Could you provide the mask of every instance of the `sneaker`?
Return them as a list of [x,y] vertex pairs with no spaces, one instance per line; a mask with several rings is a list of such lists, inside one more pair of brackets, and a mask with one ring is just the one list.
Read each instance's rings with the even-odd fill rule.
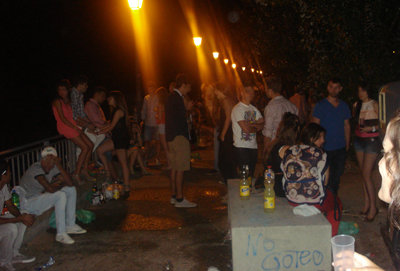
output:
[[57,234],[56,237],[56,241],[57,241],[63,244],[74,244],[75,242],[67,233],[63,233],[61,234]]
[[185,199],[182,199],[184,200],[180,202],[176,201],[175,206],[175,207],[180,208],[192,208],[197,206],[197,204],[189,201]]
[[35,261],[37,259],[34,257],[26,256],[22,254],[19,253],[13,257],[12,261],[13,265],[15,263],[30,263]]
[[176,198],[171,197],[170,199],[170,203],[173,205],[175,205],[177,201],[176,202]]
[[87,231],[79,226],[80,225],[75,224],[75,225],[68,227],[67,227],[66,231],[67,229],[67,234],[83,234],[87,232]]
[[8,271],[13,271],[17,270],[13,267],[12,263],[0,263],[0,266],[1,270]]

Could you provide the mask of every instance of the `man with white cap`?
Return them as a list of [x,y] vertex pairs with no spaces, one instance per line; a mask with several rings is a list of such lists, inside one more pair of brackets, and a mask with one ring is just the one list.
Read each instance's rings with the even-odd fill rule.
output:
[[26,192],[26,203],[23,207],[28,212],[35,215],[39,215],[53,207],[55,208],[56,225],[57,229],[56,241],[65,244],[73,244],[74,240],[68,234],[82,234],[87,232],[75,223],[75,217],[77,193],[70,176],[61,165],[61,161],[57,156],[57,151],[52,147],[45,147],[41,153],[42,159],[38,162],[32,164],[24,174],[20,181],[20,185]]

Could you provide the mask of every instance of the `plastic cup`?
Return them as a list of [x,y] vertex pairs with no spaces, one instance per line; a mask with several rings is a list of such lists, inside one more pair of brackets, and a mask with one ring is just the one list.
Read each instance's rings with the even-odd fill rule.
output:
[[350,270],[354,265],[354,245],[355,241],[354,237],[347,235],[336,235],[331,239],[334,264],[334,271],[343,271]]

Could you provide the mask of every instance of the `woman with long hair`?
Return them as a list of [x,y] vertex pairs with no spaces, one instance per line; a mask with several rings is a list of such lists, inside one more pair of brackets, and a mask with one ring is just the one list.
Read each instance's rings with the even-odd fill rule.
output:
[[353,105],[353,114],[354,118],[357,123],[355,129],[354,146],[358,163],[362,173],[364,196],[364,207],[360,214],[366,215],[365,220],[369,222],[373,221],[377,213],[375,188],[371,178],[374,165],[378,155],[381,150],[381,144],[379,136],[379,118],[378,103],[374,100],[370,98],[370,87],[364,83],[358,85],[358,96],[359,100]]
[[111,132],[111,138],[106,141],[97,148],[97,153],[105,167],[106,172],[109,178],[110,176],[110,170],[108,167],[107,159],[104,152],[106,152],[115,150],[116,155],[122,168],[123,179],[125,190],[128,194],[130,192],[129,173],[127,157],[127,149],[129,148],[130,140],[130,135],[127,104],[124,95],[119,91],[111,91],[107,100],[110,107],[112,116],[110,123],[100,130],[101,133],[107,133]]
[[230,86],[225,84],[217,84],[215,90],[215,95],[220,107],[218,122],[217,126],[221,129],[219,133],[218,138],[220,142],[219,151],[218,167],[223,178],[225,183],[227,183],[227,180],[235,178],[236,173],[235,168],[234,154],[233,139],[233,135],[231,117],[231,113],[235,103],[232,97],[232,91]]
[[394,230],[392,240],[392,249],[395,255],[395,261],[396,269],[400,270],[400,116],[397,116],[390,121],[387,127],[385,136],[383,142],[384,155],[379,164],[379,170],[382,177],[382,182],[381,187],[378,193],[378,197],[383,201],[389,204],[388,215],[389,221]]
[[296,144],[299,136],[300,130],[300,120],[298,116],[287,111],[283,116],[278,128],[277,135],[275,139],[271,142],[270,147],[267,151],[267,155],[265,161],[265,169],[267,169],[267,166],[271,166],[275,174],[275,181],[274,188],[275,194],[279,197],[285,197],[285,193],[282,187],[282,181],[283,173],[280,166],[282,161],[281,157],[279,155],[279,150],[284,146],[292,146]]
[[318,209],[325,214],[332,227],[332,236],[337,234],[340,221],[341,207],[341,203],[331,190],[327,189],[329,170],[327,163],[327,154],[323,151],[322,147],[325,141],[325,136],[326,132],[323,127],[315,123],[311,123],[302,129],[300,140],[301,144],[290,146],[285,146],[281,148],[280,153],[282,160],[281,166],[283,173],[283,187],[286,197],[291,205],[295,206],[302,205],[311,205]]
[[[166,88],[162,87],[161,87],[156,90],[156,93],[158,104],[156,108],[156,120],[158,127],[158,131],[161,145],[165,153],[167,161],[168,163],[168,149],[165,132],[165,104],[169,94]],[[159,149],[157,152],[159,156],[161,155],[161,151]],[[160,157],[158,157],[158,161],[160,161]]]
[[52,107],[54,116],[57,122],[57,128],[58,132],[66,138],[70,140],[81,149],[81,153],[79,154],[75,170],[73,177],[80,185],[81,181],[81,173],[86,179],[91,179],[88,173],[87,169],[88,165],[94,145],[86,135],[82,131],[77,125],[73,118],[72,109],[70,103],[70,84],[68,80],[64,79],[59,82],[57,86],[57,95],[56,99],[52,103]]

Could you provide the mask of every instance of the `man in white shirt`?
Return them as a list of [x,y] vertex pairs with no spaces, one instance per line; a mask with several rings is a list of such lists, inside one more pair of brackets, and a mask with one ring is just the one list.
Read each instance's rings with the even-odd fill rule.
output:
[[298,115],[298,110],[295,105],[281,95],[282,85],[281,79],[274,76],[269,77],[265,79],[265,87],[266,95],[271,99],[268,104],[265,108],[264,113],[264,127],[262,131],[264,138],[264,155],[268,149],[270,142],[275,139],[277,132],[279,124],[281,121],[284,114],[288,112]]
[[250,104],[254,96],[254,87],[247,81],[240,89],[240,102],[234,106],[231,114],[233,134],[234,145],[237,155],[237,164],[240,168],[244,165],[248,165],[250,176],[253,176],[257,161],[258,151],[256,136],[257,131],[262,129],[264,121],[262,116],[258,109],[251,104]]
[[[33,215],[27,214],[21,214],[19,210],[12,202],[11,195],[8,186],[11,176],[11,171],[9,166],[5,160],[0,160],[0,270],[4,270],[11,271],[16,269],[13,266],[14,263],[29,263],[35,261],[35,257],[30,257],[23,255],[19,252],[23,239],[26,228],[32,226],[35,219]],[[2,215],[1,211],[4,205],[7,207],[9,214]]]

